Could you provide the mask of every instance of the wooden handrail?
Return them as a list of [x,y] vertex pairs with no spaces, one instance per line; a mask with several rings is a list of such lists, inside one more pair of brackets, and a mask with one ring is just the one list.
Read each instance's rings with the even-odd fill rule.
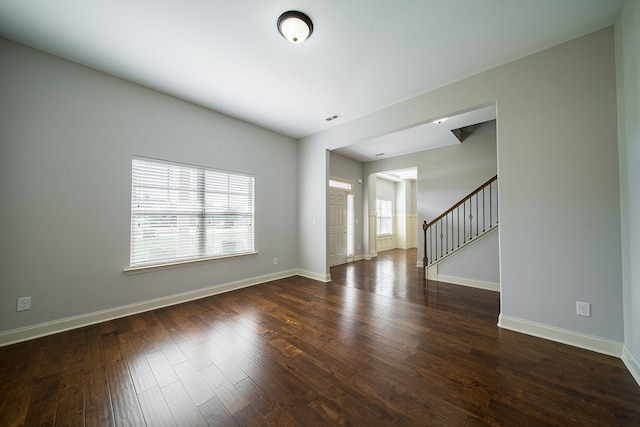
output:
[[465,202],[468,199],[478,192],[486,186],[493,182],[497,180],[497,175],[496,175],[490,179],[471,192],[450,208],[439,216],[430,222],[426,224],[425,230],[438,221],[443,218]]

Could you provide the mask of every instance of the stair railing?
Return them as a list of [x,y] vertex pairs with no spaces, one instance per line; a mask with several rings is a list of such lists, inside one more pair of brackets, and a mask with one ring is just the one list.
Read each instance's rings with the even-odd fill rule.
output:
[[498,224],[498,197],[497,174],[480,186],[432,221],[428,223],[424,221],[423,225],[424,237],[424,253],[423,264],[426,279],[426,267],[430,265],[471,241],[476,237]]

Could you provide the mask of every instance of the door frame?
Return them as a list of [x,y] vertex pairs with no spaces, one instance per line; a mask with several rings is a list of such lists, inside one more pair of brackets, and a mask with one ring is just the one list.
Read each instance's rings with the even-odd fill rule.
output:
[[[355,221],[355,205],[356,201],[355,182],[351,180],[333,176],[330,177],[327,183],[327,187],[328,191],[334,190],[335,191],[339,191],[345,194],[345,200],[346,202],[344,206],[347,222],[344,226],[347,228],[345,245],[346,259],[346,263],[353,262],[355,257],[355,236],[356,232]],[[350,218],[353,222],[353,233],[351,236],[348,231],[349,218],[348,201],[350,196],[353,197],[353,202],[354,206],[353,213],[353,218]],[[348,185],[348,188],[339,187],[330,185],[334,182]],[[354,249],[352,254],[348,254],[349,240],[351,240],[351,245]],[[330,227],[327,223],[327,239],[329,237],[330,231]],[[327,245],[327,259],[330,260],[329,248]],[[330,261],[329,262],[329,266],[333,266]],[[327,217],[327,222],[329,221],[328,215]],[[337,266],[341,264],[333,264]]]

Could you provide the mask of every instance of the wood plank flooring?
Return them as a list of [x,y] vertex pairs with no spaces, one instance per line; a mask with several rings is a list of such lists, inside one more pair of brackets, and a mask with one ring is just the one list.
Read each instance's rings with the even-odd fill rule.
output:
[[620,360],[498,328],[499,295],[493,292],[422,280],[420,269],[416,268],[416,250],[381,252],[375,261],[361,261],[333,268],[330,284],[294,277],[0,348],[0,426],[229,426],[240,425],[331,426],[335,425],[378,426],[392,425],[423,426],[636,426],[640,425],[640,388]]

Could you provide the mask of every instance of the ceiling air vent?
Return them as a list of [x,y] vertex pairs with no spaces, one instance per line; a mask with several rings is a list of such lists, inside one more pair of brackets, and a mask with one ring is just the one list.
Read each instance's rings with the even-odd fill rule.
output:
[[328,122],[332,121],[341,117],[341,116],[336,114],[334,115],[326,118],[324,119]]

